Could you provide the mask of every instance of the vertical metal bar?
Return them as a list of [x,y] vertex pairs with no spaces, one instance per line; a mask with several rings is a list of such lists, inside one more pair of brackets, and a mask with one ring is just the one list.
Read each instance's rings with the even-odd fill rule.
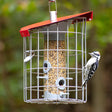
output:
[[[85,28],[84,32],[85,36],[84,39],[85,37],[85,65],[87,61],[87,54],[86,56],[87,52],[86,54],[87,50],[86,39],[86,27],[87,29],[86,22],[86,18],[85,21]],[[86,83],[85,92],[85,101],[87,101],[87,85]]]
[[75,82],[76,80],[75,84],[76,88],[76,92],[75,97],[77,101],[78,95],[78,90],[77,85],[78,87],[77,83],[78,85],[78,75],[77,77],[78,73],[78,59],[77,46],[77,27],[78,27],[77,23],[78,23],[76,19],[76,42],[75,40],[76,44],[75,42],[76,46],[75,45],[76,55],[75,63],[76,69],[76,77],[74,78],[76,78]]
[[67,20],[67,91],[68,93],[67,98],[69,98],[69,24]]
[[[26,66],[26,62],[25,64],[23,60],[23,89],[24,101],[28,100],[27,99],[27,75]],[[23,59],[25,59],[26,55],[26,48],[27,50],[26,45],[27,45],[26,41],[26,37],[23,37]]]
[[37,99],[39,99],[39,28],[38,30],[37,33],[38,31],[37,35],[38,39],[37,37],[37,50],[38,48],[37,52],[37,56],[38,54],[37,59]]
[[86,19],[84,20],[85,22],[84,27],[85,25],[84,33],[85,37],[84,35],[85,41],[85,65],[87,61],[87,55],[86,54],[87,50],[86,39]]
[[[82,26],[82,30],[81,28],[82,31],[81,32],[82,36],[81,39],[82,37],[81,44],[82,49],[81,47],[82,51],[82,85],[83,83],[83,71],[84,61],[83,57],[84,59],[84,54],[83,49],[84,51],[83,46],[83,38],[84,32],[83,34],[84,30],[84,19],[83,17]],[[84,100],[84,87],[82,87],[82,100]]]
[[[32,58],[30,61],[30,101],[32,98]],[[32,56],[32,33],[30,36],[30,56]]]
[[[47,28],[47,61],[49,61],[49,25]],[[48,90],[49,83],[47,78],[47,80],[47,92]],[[47,72],[47,76],[49,76],[49,72]]]
[[[58,55],[59,43],[59,34],[58,30],[59,32],[58,24],[57,22],[57,80],[58,78],[58,71],[59,73],[58,66],[59,68],[58,57],[59,59]],[[57,89],[57,94],[58,94],[58,87]],[[57,99],[58,99],[58,95],[57,95]]]

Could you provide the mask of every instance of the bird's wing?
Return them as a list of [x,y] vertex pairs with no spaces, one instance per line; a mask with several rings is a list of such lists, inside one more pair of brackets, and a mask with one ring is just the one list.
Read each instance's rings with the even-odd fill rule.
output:
[[98,61],[97,61],[90,66],[85,66],[83,70],[83,85],[81,86],[84,86],[88,81],[89,80],[90,80],[92,76],[93,76],[95,71],[97,70],[98,66]]
[[91,78],[94,74],[98,67],[98,62],[96,61],[97,62],[93,63],[90,69],[88,76],[88,80],[92,79]]
[[82,86],[84,86],[87,82],[89,72],[90,68],[90,66],[85,66],[83,69],[83,82]]

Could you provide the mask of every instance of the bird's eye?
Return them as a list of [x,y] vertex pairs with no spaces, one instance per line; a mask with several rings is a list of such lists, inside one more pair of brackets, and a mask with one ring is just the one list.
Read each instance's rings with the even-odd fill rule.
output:
[[93,53],[97,56],[101,56],[99,54],[95,53]]

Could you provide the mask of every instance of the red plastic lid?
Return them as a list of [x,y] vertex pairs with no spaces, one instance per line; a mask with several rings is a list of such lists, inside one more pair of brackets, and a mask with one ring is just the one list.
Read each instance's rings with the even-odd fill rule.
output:
[[57,21],[56,22],[52,22],[49,20],[37,23],[23,27],[20,29],[20,33],[22,37],[25,37],[30,36],[29,30],[36,28],[37,28],[45,26],[52,24],[58,23],[66,20],[73,19],[75,20],[73,21],[77,20],[77,17],[86,17],[86,20],[89,21],[93,19],[93,11],[89,11],[89,12],[82,13],[74,15],[67,16],[63,17],[57,18]]

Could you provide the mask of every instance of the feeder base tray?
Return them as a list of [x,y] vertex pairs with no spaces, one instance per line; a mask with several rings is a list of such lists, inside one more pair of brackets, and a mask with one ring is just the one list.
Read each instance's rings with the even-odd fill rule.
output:
[[44,104],[79,104],[86,103],[86,101],[73,99],[63,99],[65,98],[56,100],[50,99],[36,99],[26,100],[25,102],[29,103],[33,103]]

